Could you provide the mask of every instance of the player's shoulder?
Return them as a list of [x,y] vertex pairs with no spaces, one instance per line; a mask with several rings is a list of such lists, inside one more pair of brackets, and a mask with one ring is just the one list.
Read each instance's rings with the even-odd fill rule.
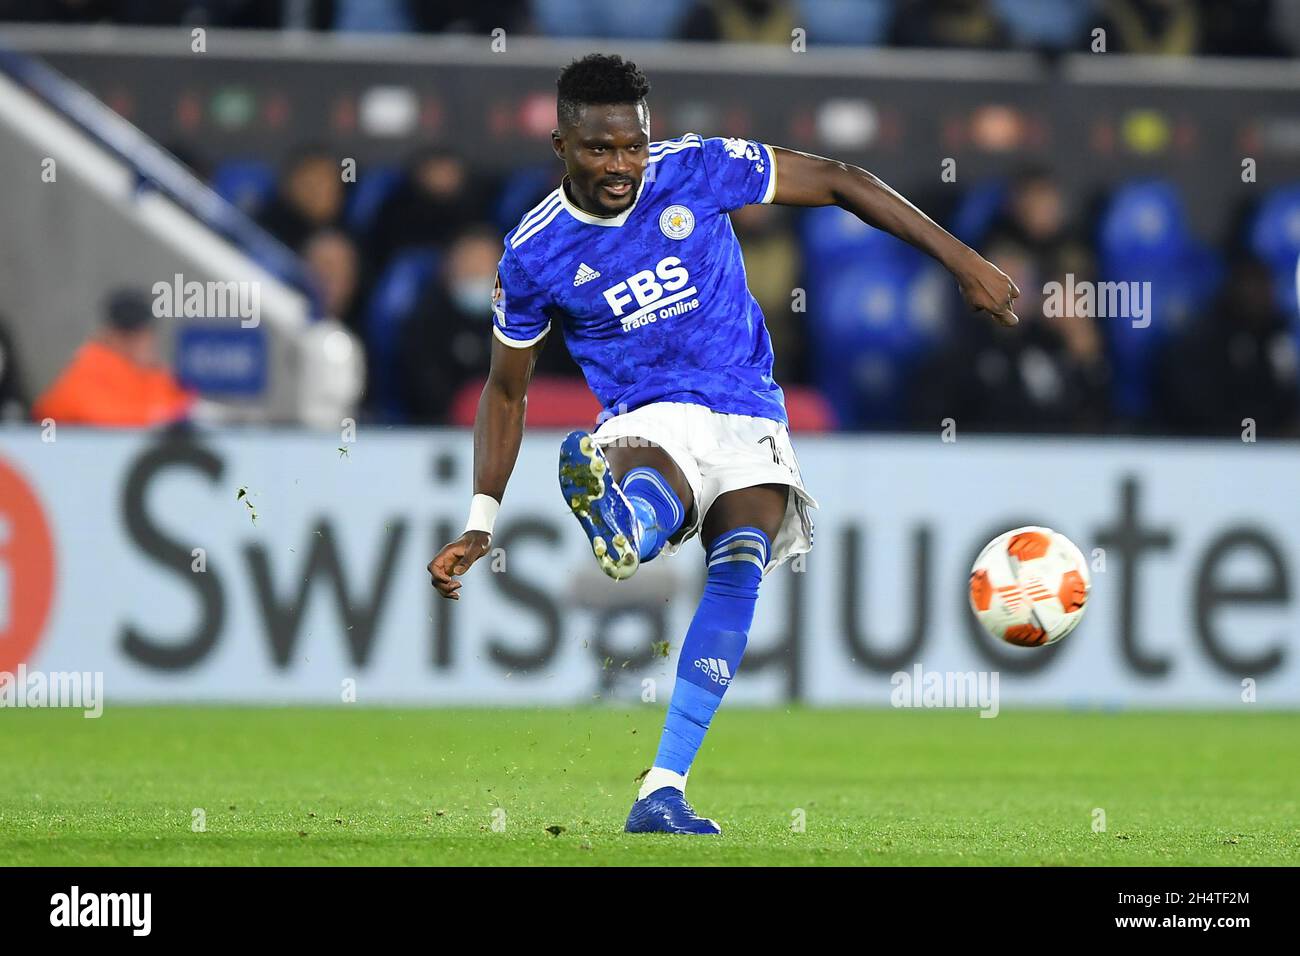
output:
[[696,133],[689,133],[679,138],[651,143],[649,162],[655,165],[654,179],[676,180],[678,184],[698,178],[706,179],[730,167],[732,162],[737,160],[754,162],[760,172],[764,162],[770,155],[770,148],[759,142],[737,137],[704,137]]
[[705,169],[706,154],[715,154],[723,148],[723,140],[717,137],[707,138],[697,133],[687,133],[677,138],[652,142],[649,147],[649,161],[655,180],[662,178],[673,179],[675,174],[683,178],[691,178]]
[[705,141],[698,133],[687,133],[678,138],[651,142],[649,148],[649,162],[658,163],[670,157],[679,157],[686,160],[698,157],[700,149],[704,146]]
[[521,254],[521,248],[531,239],[553,224],[563,209],[563,201],[561,195],[561,187],[557,187],[522,217],[519,222],[506,236],[504,242],[506,253]]
[[762,143],[744,138],[715,136],[706,138],[696,133],[688,133],[676,139],[652,142],[650,146],[650,160],[655,163],[675,156],[680,160],[697,162],[705,156],[715,160],[727,157],[738,159],[756,158],[763,148]]

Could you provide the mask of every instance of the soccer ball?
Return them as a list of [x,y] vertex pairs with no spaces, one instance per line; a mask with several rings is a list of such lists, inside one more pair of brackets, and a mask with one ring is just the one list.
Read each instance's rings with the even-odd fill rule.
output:
[[1028,526],[1009,531],[995,538],[980,552],[971,570],[969,586],[970,605],[979,622],[989,634],[1010,644],[1029,647],[1045,646],[1061,640],[1079,624],[1085,611],[1091,584],[1089,570],[1081,551],[1065,536],[1043,527]]

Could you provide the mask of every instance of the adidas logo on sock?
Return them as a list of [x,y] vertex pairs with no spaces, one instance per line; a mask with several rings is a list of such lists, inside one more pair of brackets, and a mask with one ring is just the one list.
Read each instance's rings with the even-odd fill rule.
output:
[[599,277],[602,273],[581,262],[573,280],[573,285],[576,287]]
[[731,682],[732,676],[726,661],[722,659],[710,658],[702,658],[694,660],[694,666],[704,671],[713,682],[725,687]]

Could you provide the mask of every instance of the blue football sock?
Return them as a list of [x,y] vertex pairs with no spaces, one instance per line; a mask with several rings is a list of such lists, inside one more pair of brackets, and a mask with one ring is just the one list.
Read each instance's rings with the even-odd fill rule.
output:
[[684,775],[690,768],[726,690],[733,679],[744,652],[763,573],[769,559],[770,543],[763,531],[753,527],[739,527],[722,535],[707,549],[708,574],[703,596],[688,630],[679,658],[676,681],[654,766]]
[[685,510],[679,498],[658,470],[644,466],[631,469],[623,477],[619,483],[641,524],[642,530],[639,557],[642,562],[647,561],[657,555],[669,538],[680,528],[685,516]]

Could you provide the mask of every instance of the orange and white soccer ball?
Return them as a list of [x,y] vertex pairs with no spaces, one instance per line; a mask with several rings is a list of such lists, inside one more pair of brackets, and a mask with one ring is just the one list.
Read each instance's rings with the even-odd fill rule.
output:
[[992,636],[1017,646],[1037,647],[1052,644],[1064,638],[1079,624],[1086,609],[1091,583],[1088,566],[1080,550],[1065,536],[1043,527],[1028,526],[1009,531],[995,538],[980,552],[971,570],[969,589],[970,604],[979,622]]

